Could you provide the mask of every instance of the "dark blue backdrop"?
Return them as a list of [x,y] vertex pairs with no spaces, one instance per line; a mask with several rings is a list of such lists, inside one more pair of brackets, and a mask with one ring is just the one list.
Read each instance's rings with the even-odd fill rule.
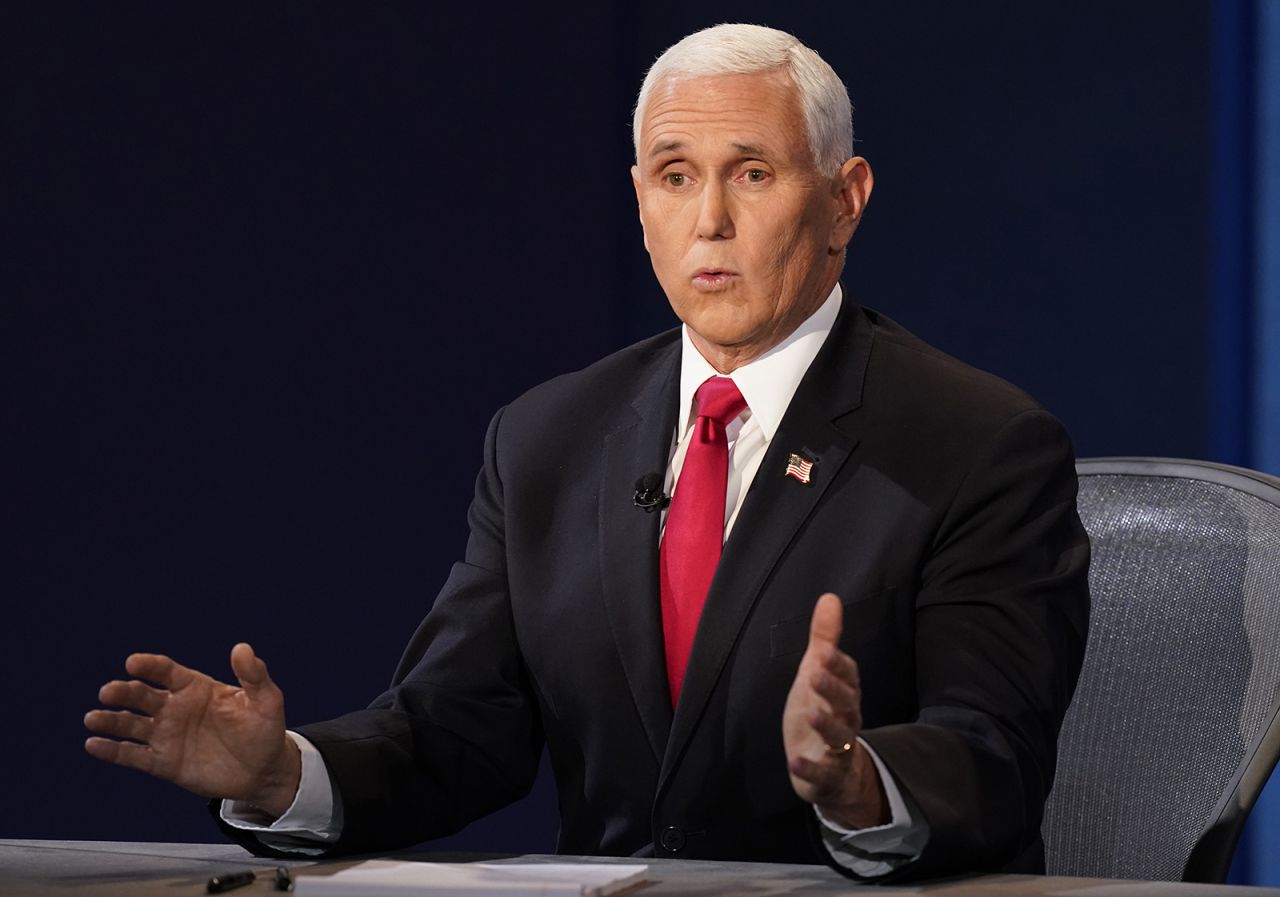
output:
[[[488,416],[528,386],[674,323],[641,249],[629,176],[631,99],[650,60],[685,32],[723,20],[763,21],[795,32],[832,62],[850,86],[860,147],[877,172],[876,196],[851,252],[846,280],[854,294],[946,349],[1023,385],[1068,422],[1080,454],[1223,455],[1213,432],[1212,69],[1210,4],[857,4],[655,3],[508,8],[338,3],[66,8],[28,3],[1,23],[3,257],[3,535],[7,623],[0,679],[10,685],[0,837],[212,839],[200,800],[82,755],[81,715],[131,650],[159,650],[223,676],[231,644],[248,639],[270,661],[296,723],[357,708],[380,690],[466,536],[463,520]],[[544,780],[530,804],[478,825],[454,844],[549,850],[555,809]]]

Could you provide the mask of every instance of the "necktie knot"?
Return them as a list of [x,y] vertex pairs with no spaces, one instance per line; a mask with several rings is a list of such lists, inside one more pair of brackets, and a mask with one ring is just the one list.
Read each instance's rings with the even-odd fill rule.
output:
[[698,389],[695,394],[698,417],[714,420],[723,427],[740,415],[748,405],[733,380],[727,377],[714,376],[707,379]]

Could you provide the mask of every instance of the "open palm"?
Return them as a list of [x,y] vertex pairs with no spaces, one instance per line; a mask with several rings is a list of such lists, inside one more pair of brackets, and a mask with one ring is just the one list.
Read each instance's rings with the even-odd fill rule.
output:
[[97,734],[86,741],[86,751],[97,759],[140,770],[201,795],[249,801],[278,817],[288,806],[296,789],[299,763],[296,750],[285,734],[283,694],[267,674],[266,664],[243,642],[233,649],[230,663],[240,685],[228,685],[158,654],[132,654],[126,661],[126,671],[136,679],[109,681],[98,694],[104,704],[124,709],[90,711],[85,718],[86,727]]

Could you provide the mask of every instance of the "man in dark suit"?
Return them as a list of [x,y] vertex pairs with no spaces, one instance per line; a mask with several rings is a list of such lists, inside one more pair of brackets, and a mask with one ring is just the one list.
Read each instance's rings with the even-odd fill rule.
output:
[[1079,670],[1087,624],[1087,541],[1075,513],[1074,459],[1061,425],[1018,390],[943,355],[842,293],[843,256],[872,192],[870,166],[851,154],[848,95],[828,66],[789,35],[752,26],[721,26],[688,37],[655,62],[637,103],[635,188],[654,271],[684,326],[530,391],[494,417],[471,511],[469,546],[406,652],[391,688],[367,710],[285,734],[282,697],[247,644],[232,650],[237,689],[155,655],[131,655],[126,669],[141,680],[108,683],[101,698],[126,710],[90,712],[89,752],[221,799],[229,832],[259,850],[378,851],[443,835],[527,792],[545,742],[557,777],[563,852],[831,862],[854,874],[916,876],[971,870],[1043,868],[1038,820],[1053,777],[1056,736]]

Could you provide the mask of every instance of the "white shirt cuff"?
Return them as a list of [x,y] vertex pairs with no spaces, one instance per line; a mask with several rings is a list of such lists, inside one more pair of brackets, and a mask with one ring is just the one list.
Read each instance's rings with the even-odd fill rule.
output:
[[298,791],[292,804],[277,820],[253,804],[243,801],[223,800],[220,812],[221,819],[236,829],[255,832],[262,843],[271,848],[308,854],[317,854],[323,852],[323,846],[337,840],[342,828],[341,808],[327,769],[319,752],[308,739],[290,730],[288,735],[298,747],[301,755],[301,773]]
[[823,844],[836,862],[862,877],[880,877],[918,858],[927,842],[929,833],[927,824],[919,818],[920,813],[908,804],[908,799],[901,791],[892,775],[876,753],[866,742],[859,738],[859,742],[871,757],[885,791],[892,818],[888,824],[855,830],[850,830],[827,819],[815,806],[814,810],[820,823]]

